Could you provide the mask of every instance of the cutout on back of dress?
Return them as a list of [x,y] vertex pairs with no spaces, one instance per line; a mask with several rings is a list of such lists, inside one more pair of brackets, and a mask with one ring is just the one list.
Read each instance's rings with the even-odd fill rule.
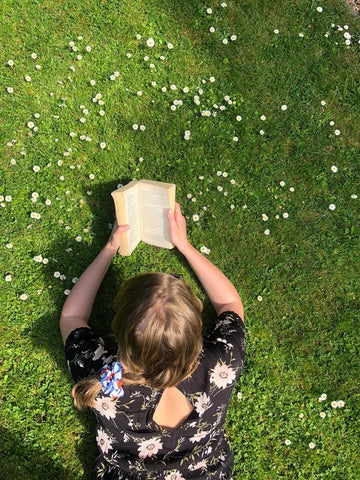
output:
[[183,423],[184,423],[194,410],[194,408],[182,392],[176,387],[170,387],[164,390],[153,414],[153,421],[162,428],[172,429],[176,429]]

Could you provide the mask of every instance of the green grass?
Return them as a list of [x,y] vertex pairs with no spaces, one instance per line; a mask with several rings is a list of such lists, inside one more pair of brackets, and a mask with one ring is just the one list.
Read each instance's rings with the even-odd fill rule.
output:
[[[196,248],[206,245],[211,250],[209,258],[229,276],[240,292],[245,306],[248,341],[246,365],[229,409],[228,432],[235,451],[234,479],[351,479],[360,478],[359,405],[359,206],[360,44],[359,17],[353,16],[341,1],[228,1],[225,9],[217,2],[116,1],[46,2],[4,0],[1,14],[0,143],[2,147],[0,184],[1,206],[0,259],[2,278],[0,294],[1,316],[1,420],[0,477],[6,479],[90,479],[96,451],[92,416],[73,410],[70,394],[72,383],[66,368],[57,321],[68,289],[96,254],[108,236],[114,213],[110,193],[117,184],[140,178],[174,182],[177,186],[177,197],[188,219],[188,236]],[[155,270],[180,273],[203,296],[195,277],[179,254],[141,244],[129,258],[116,258],[98,295],[92,322],[96,329],[109,334],[112,313],[111,300],[122,281],[138,272]],[[344,408],[332,408],[331,401],[344,400]],[[351,33],[351,46],[345,46],[345,32]],[[175,99],[184,102],[174,111],[170,110]],[[47,265],[32,259],[39,255],[48,259]],[[132,124],[146,125],[145,131],[133,130]],[[105,105],[92,101],[99,92]],[[147,38],[154,38],[154,48],[146,47]],[[190,140],[184,140],[184,131],[191,130]],[[78,49],[75,53],[68,44],[73,40]],[[36,202],[30,201],[34,191],[39,194]],[[327,393],[326,401],[317,401],[322,393]],[[41,215],[41,219],[31,218],[32,211]],[[217,113],[206,118],[201,112]],[[67,277],[54,278],[54,271]],[[81,104],[90,112],[82,114]],[[200,106],[193,101],[198,94]]]

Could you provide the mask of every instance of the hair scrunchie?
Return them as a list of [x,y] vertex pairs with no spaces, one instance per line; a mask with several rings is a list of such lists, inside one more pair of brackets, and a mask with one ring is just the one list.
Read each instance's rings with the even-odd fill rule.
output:
[[122,368],[120,362],[116,361],[112,363],[105,365],[100,372],[100,377],[102,388],[102,392],[109,395],[113,398],[116,398],[124,396],[124,391],[122,387],[123,383],[122,378]]

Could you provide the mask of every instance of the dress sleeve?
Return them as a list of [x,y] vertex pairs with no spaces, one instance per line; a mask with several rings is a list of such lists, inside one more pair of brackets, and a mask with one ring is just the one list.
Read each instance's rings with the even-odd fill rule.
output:
[[205,339],[205,341],[212,351],[220,361],[228,363],[229,361],[236,369],[237,373],[236,378],[240,375],[243,365],[245,356],[246,334],[244,323],[237,313],[231,311],[227,311],[220,314],[214,327],[210,334]]
[[97,373],[105,364],[113,361],[115,355],[111,355],[105,348],[103,338],[87,327],[83,327],[73,330],[69,335],[65,344],[65,355],[70,373],[74,380],[77,382],[82,379]]

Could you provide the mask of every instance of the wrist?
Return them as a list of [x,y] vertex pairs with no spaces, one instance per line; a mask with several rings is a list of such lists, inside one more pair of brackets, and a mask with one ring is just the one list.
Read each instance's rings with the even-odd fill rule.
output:
[[189,241],[186,241],[183,245],[179,246],[178,249],[186,258],[189,253],[190,253],[193,248]]
[[117,254],[120,248],[120,247],[121,246],[117,247],[113,245],[109,242],[105,245],[104,249],[107,253],[113,257]]

